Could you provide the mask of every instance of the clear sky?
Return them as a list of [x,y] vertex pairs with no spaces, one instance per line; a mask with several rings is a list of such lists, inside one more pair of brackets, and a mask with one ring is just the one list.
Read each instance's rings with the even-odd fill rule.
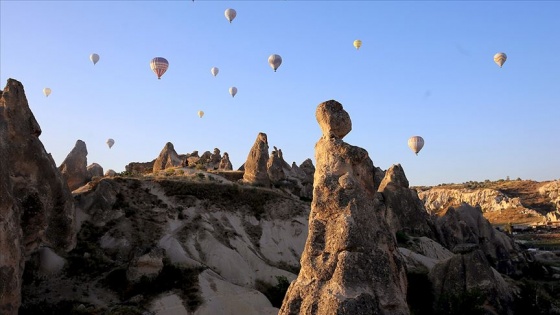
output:
[[[8,77],[22,81],[30,105],[43,131],[40,139],[59,165],[80,138],[88,147],[88,164],[95,162],[120,173],[129,162],[152,161],[169,140],[180,154],[211,151],[216,147],[229,154],[235,170],[243,163],[259,132],[267,133],[270,146],[281,148],[288,163],[314,159],[314,146],[321,134],[314,115],[318,104],[331,98],[341,102],[352,118],[353,129],[344,141],[367,149],[374,164],[384,169],[400,162],[412,186],[502,178],[543,180],[560,179],[560,45],[560,1],[160,1],[0,1],[0,78],[2,89]],[[149,67],[151,58],[164,56],[171,65],[160,81]],[[425,138],[425,146],[417,157],[407,146],[407,139],[415,134]],[[284,61],[276,73],[266,63],[270,54],[280,54]],[[502,69],[493,62],[493,55],[503,51],[509,56]],[[237,16],[230,25],[223,14],[228,7],[237,10]],[[98,53],[101,60],[94,66],[88,55]],[[239,93],[232,99],[227,89],[236,85]],[[352,47],[355,38],[364,41],[359,51]],[[105,143],[108,137],[117,141],[111,150]],[[45,86],[53,90],[48,98],[41,93]],[[215,66],[221,70],[215,78],[210,69]],[[198,109],[206,113],[202,119],[197,116]]]

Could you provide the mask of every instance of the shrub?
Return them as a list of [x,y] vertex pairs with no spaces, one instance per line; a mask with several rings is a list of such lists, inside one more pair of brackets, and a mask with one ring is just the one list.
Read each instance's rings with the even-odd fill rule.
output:
[[272,285],[265,282],[261,280],[257,280],[255,285],[257,290],[263,293],[269,300],[274,307],[279,308],[281,307],[284,298],[288,288],[290,284],[289,280],[284,276],[276,276],[277,281],[277,285]]

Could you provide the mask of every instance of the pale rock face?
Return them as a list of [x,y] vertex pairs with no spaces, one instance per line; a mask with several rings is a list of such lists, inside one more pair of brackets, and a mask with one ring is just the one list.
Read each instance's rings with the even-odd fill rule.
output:
[[259,133],[255,142],[249,153],[246,161],[244,165],[244,171],[243,182],[259,186],[270,187],[270,182],[267,171],[267,164],[269,157],[267,135],[264,133]]
[[91,165],[87,166],[88,180],[88,181],[92,179],[94,177],[103,177],[104,173],[103,172],[103,167],[100,165],[96,163],[92,163]]
[[154,163],[153,172],[155,173],[161,170],[164,170],[168,168],[181,166],[181,160],[179,156],[175,150],[173,145],[171,142],[167,142]]
[[116,171],[115,171],[111,169],[110,169],[106,171],[104,175],[104,176],[109,177],[115,177],[117,175]]
[[229,154],[226,152],[224,152],[224,154],[221,159],[219,165],[218,170],[225,170],[225,171],[229,170],[233,170],[232,164],[231,163],[229,159]]
[[70,189],[72,191],[82,186],[89,181],[87,166],[87,154],[88,154],[85,142],[81,140],[77,140],[76,144],[72,150],[67,156],[63,162],[59,167],[60,171],[67,182]]
[[550,202],[554,205],[556,209],[556,213],[560,213],[560,180],[557,180],[544,185],[540,187],[538,191],[540,195],[544,196],[550,199]]
[[462,203],[466,203],[472,206],[480,206],[484,212],[489,211],[498,211],[510,208],[523,208],[523,205],[518,197],[511,198],[496,190],[490,189],[475,189],[477,190],[465,189],[432,188],[418,193],[419,197],[423,202],[427,211],[431,213],[437,212],[449,206],[458,206]]
[[373,184],[374,169],[372,161],[364,149],[347,144],[340,139],[352,129],[349,116],[337,101],[329,101],[319,105],[316,113],[323,135],[314,148],[317,165],[314,177],[314,191],[309,224],[309,233],[301,260],[301,269],[297,279],[290,285],[279,314],[409,314],[406,298],[406,275],[405,266],[389,228],[379,213],[380,207]]
[[325,102],[316,109],[316,119],[319,124],[324,137],[328,138],[333,137],[338,139],[342,139],[351,131],[352,127],[350,116],[343,108],[341,104],[333,100]]
[[163,267],[163,260],[164,254],[163,250],[153,250],[149,253],[133,259],[127,271],[127,279],[130,281],[135,281],[139,280],[143,276],[150,278],[156,277],[159,274]]
[[278,309],[274,308],[263,294],[258,291],[250,289],[224,281],[222,277],[213,272],[206,270],[199,275],[199,285],[201,290],[201,294],[205,302],[195,311],[195,315],[213,315],[217,314],[226,315],[236,315],[240,314],[247,315],[277,315]]
[[45,245],[57,250],[70,250],[75,244],[74,227],[75,211],[72,196],[67,185],[50,154],[46,152],[39,138],[41,130],[29,107],[22,84],[15,80],[9,79],[5,88],[0,94],[0,313],[9,315],[18,313],[18,309],[21,302],[21,278],[24,266],[25,257],[31,255],[41,246]]

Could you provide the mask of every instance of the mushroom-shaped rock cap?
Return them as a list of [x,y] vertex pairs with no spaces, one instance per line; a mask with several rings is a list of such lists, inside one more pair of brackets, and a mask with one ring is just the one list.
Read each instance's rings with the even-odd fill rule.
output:
[[322,131],[324,137],[341,139],[351,131],[352,127],[350,116],[343,108],[342,104],[334,100],[329,100],[318,105],[316,112],[316,118]]

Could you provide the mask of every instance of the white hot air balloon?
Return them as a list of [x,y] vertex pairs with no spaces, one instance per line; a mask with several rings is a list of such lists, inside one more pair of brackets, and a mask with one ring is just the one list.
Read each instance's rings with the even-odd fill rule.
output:
[[98,54],[94,53],[89,56],[91,57],[89,57],[91,61],[92,61],[94,65],[98,62],[100,58]]
[[225,14],[224,12],[226,18],[230,23],[235,19],[236,15],[236,11],[233,9],[229,8],[225,10]]
[[112,145],[113,146],[115,142],[114,139],[109,138],[106,142],[106,143],[110,149],[111,147],[112,149]]
[[199,112],[198,110],[198,114],[199,118],[202,118],[204,116],[204,112],[200,110]]
[[214,77],[218,75],[217,74],[219,73],[219,68],[215,67],[212,67],[211,70],[211,72]]
[[424,145],[424,140],[422,137],[418,136],[414,136],[410,138],[409,137],[408,144],[409,148],[417,155],[423,147]]
[[501,52],[494,55],[494,62],[501,68],[507,59],[507,55],[505,53]]
[[47,87],[48,88],[44,88],[43,91],[44,95],[47,97],[51,94],[51,89]]
[[274,54],[273,54],[269,56],[268,61],[269,64],[275,72],[282,63],[282,59],[280,55]]
[[235,87],[231,87],[229,88],[229,92],[233,98],[234,96],[235,98],[235,96],[237,93],[237,88]]

